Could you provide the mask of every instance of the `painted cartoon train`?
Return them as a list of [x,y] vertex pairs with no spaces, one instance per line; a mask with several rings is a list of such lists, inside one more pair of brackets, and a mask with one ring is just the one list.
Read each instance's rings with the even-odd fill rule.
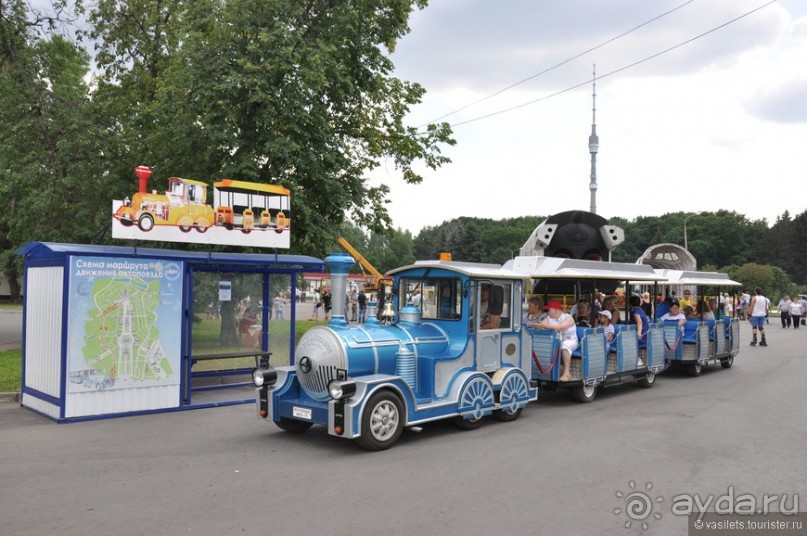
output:
[[152,170],[145,166],[138,166],[135,171],[139,181],[139,190],[131,199],[126,198],[113,216],[127,227],[135,225],[143,232],[151,231],[156,225],[177,226],[183,233],[195,229],[202,234],[213,226],[221,226],[227,229],[238,229],[246,233],[255,230],[273,230],[279,233],[289,229],[291,222],[289,216],[289,190],[281,186],[238,181],[227,179],[214,184],[214,208],[207,204],[207,183],[176,177],[169,178],[168,189],[162,194],[148,191],[147,186]]
[[[569,389],[579,401],[590,402],[602,386],[634,380],[644,387],[653,387],[657,374],[675,362],[696,375],[709,363],[720,362],[725,369],[731,366],[739,345],[739,323],[731,318],[687,322],[687,326],[653,322],[645,337],[640,338],[633,324],[619,324],[614,339],[609,342],[603,328],[575,328],[580,344],[572,355],[570,378],[560,378],[561,337],[558,331],[529,329],[522,321],[525,289],[547,287],[554,292],[562,286],[572,292],[572,304],[587,289],[619,284],[632,292],[670,284],[707,291],[738,285],[723,274],[695,272],[673,274],[644,265],[530,255],[517,257],[503,266],[439,260],[420,262],[388,272],[393,276],[392,299],[378,318],[371,317],[364,325],[350,325],[337,313],[328,325],[310,328],[299,341],[293,367],[260,367],[253,372],[258,416],[290,432],[303,432],[313,425],[324,425],[331,435],[352,439],[368,450],[383,450],[395,444],[405,428],[440,419],[452,419],[462,429],[474,429],[489,415],[506,422],[516,420],[525,406],[537,398],[539,390]],[[325,259],[332,275],[334,312],[343,311],[347,273],[354,260],[343,253]],[[543,299],[565,299],[546,292]]]

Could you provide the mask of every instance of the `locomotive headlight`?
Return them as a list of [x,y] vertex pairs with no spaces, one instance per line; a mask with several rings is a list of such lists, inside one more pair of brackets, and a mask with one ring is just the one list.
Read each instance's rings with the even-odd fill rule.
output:
[[328,385],[329,394],[334,400],[339,400],[351,397],[356,391],[356,385],[354,382],[337,380],[332,380]]
[[271,368],[267,369],[259,368],[255,368],[252,373],[252,378],[253,382],[256,387],[269,386],[273,385],[277,379],[277,371]]

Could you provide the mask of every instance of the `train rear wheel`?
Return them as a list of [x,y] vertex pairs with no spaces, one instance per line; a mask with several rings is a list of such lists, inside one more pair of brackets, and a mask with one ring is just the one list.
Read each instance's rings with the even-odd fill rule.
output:
[[149,214],[144,214],[140,216],[138,222],[138,226],[142,232],[147,232],[154,228],[154,218]]
[[584,385],[577,388],[573,389],[573,395],[575,399],[579,402],[584,403],[588,403],[594,400],[595,396],[596,398],[597,385]]
[[467,419],[460,415],[454,418],[454,423],[459,429],[466,430],[471,430],[476,429],[480,427],[482,423],[482,418],[473,418]]
[[499,421],[504,422],[510,422],[515,420],[519,417],[521,413],[523,408],[520,408],[514,411],[509,411],[504,409],[498,410],[493,413],[494,418]]
[[277,426],[285,431],[295,433],[301,433],[307,430],[311,427],[313,423],[302,421],[294,420],[286,418],[281,418],[280,420],[275,422]]
[[696,361],[688,365],[686,371],[689,376],[695,377],[701,375],[703,366],[700,362]]
[[385,450],[393,446],[398,440],[403,430],[404,422],[403,404],[398,397],[388,391],[380,391],[372,395],[365,406],[362,417],[362,434],[357,438],[357,442],[362,448],[375,451]]
[[639,386],[645,388],[649,388],[653,386],[655,382],[655,372],[648,372],[644,377],[640,378],[637,382]]
[[731,368],[733,364],[734,356],[730,356],[721,360],[721,364],[722,368],[726,369]]
[[192,228],[191,226],[183,225],[179,225],[179,230],[185,233],[189,233]]

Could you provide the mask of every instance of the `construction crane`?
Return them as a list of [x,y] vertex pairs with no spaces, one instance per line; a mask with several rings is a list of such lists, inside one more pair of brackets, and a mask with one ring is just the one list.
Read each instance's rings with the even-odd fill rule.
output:
[[340,245],[361,265],[365,278],[365,291],[377,293],[378,312],[379,316],[384,309],[387,287],[391,287],[393,280],[391,277],[387,277],[382,274],[363,256],[343,237],[339,236],[337,240]]

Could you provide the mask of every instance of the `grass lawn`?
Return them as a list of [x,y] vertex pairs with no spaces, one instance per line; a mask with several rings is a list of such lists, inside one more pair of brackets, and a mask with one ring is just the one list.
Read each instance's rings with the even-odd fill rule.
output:
[[[220,337],[220,320],[214,319],[193,323],[192,348],[193,356],[199,356],[223,353],[243,353],[259,349],[245,347],[246,336],[241,336],[234,346],[222,346],[219,341]],[[269,324],[269,350],[273,353],[270,364],[274,366],[289,365],[290,320],[271,320]],[[249,368],[255,365],[253,357],[244,358],[200,361],[193,366],[193,371],[219,370],[238,368]],[[296,323],[296,342],[311,327],[315,325],[324,325],[324,322],[301,320]]]
[[22,349],[14,349],[0,352],[0,392],[19,392],[21,384],[22,354]]

